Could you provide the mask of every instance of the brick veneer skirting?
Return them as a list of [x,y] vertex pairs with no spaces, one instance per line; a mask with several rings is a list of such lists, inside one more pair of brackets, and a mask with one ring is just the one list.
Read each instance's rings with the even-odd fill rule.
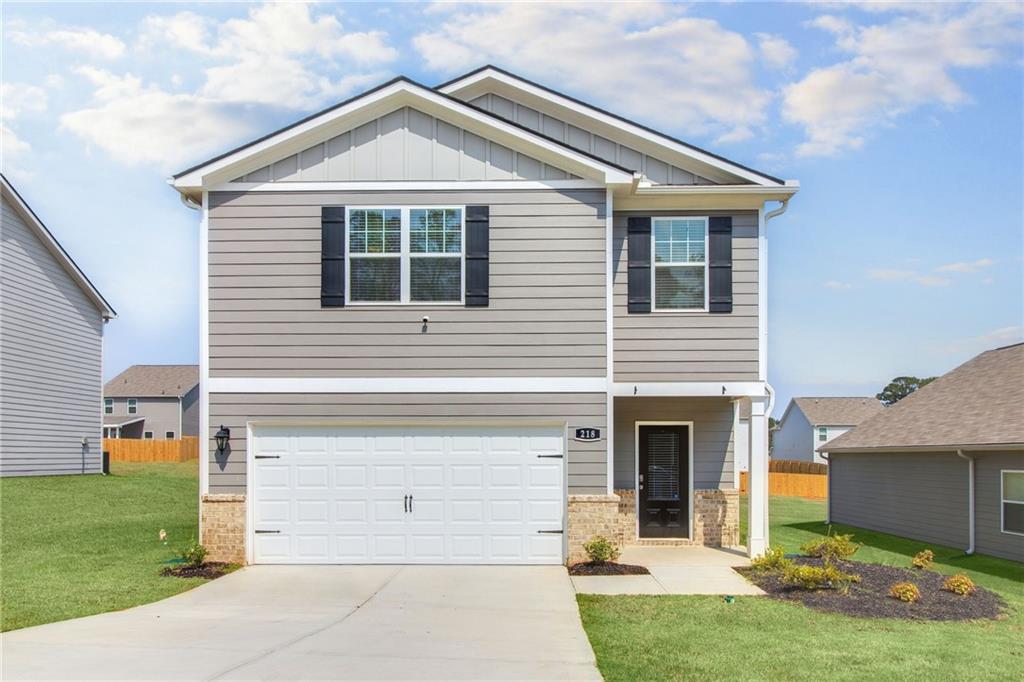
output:
[[246,563],[245,550],[246,508],[244,495],[234,494],[209,494],[201,496],[201,506],[202,544],[208,549],[208,560],[242,564]]

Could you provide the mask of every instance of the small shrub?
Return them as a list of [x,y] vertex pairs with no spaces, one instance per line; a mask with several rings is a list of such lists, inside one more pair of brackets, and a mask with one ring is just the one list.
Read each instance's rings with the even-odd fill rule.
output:
[[592,562],[599,563],[613,562],[617,560],[620,554],[619,548],[604,536],[595,536],[583,545],[584,550]]
[[913,567],[920,569],[930,569],[934,560],[934,554],[930,549],[926,549],[915,554],[911,561]]
[[946,579],[943,584],[943,589],[958,595],[964,596],[968,596],[972,594],[976,591],[976,586],[972,579],[963,574],[956,574]]
[[792,564],[784,570],[783,581],[806,590],[835,589],[844,593],[848,591],[851,583],[860,582],[860,575],[844,573],[827,560],[823,566],[800,565]]
[[765,551],[764,555],[756,558],[751,561],[751,566],[755,571],[763,572],[784,571],[794,564],[790,559],[786,558],[783,547],[771,547]]
[[845,560],[853,556],[862,545],[852,541],[853,534],[831,535],[804,544],[801,549],[807,556],[818,557],[831,561]]
[[179,552],[179,556],[187,566],[194,567],[200,567],[204,562],[208,552],[207,548],[193,539],[187,547]]
[[889,592],[890,597],[897,599],[906,603],[914,603],[920,600],[920,590],[914,583],[908,582],[899,582],[891,586]]

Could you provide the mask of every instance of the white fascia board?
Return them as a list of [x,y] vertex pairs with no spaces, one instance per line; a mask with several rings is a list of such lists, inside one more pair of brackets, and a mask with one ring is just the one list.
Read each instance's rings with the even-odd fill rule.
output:
[[738,397],[764,398],[766,393],[766,386],[764,382],[754,381],[752,382],[614,382],[614,396],[621,397]]
[[781,201],[791,198],[799,189],[798,185],[770,187],[751,185],[729,185],[653,186],[645,187],[641,185],[632,193],[624,193],[620,196],[616,196],[616,210],[703,209],[711,210],[720,209],[732,209],[755,210],[761,209],[766,201]]
[[[605,128],[605,137],[610,129],[634,138],[633,146],[651,145],[654,149],[667,150],[720,173],[724,173],[759,185],[770,186],[780,186],[775,180],[652,132],[642,127],[609,115],[603,112],[504,73],[490,69],[484,69],[465,78],[448,84],[438,90],[443,93],[472,99],[490,91],[530,106],[530,99],[556,107],[567,115],[567,119],[578,117],[577,122],[567,121],[592,132],[602,133],[594,127],[594,122]],[[718,174],[715,179],[724,179]]]
[[605,183],[582,179],[531,181],[511,180],[489,181],[325,181],[227,182],[210,187],[208,191],[280,192],[307,191],[330,191],[335,192],[358,191],[458,191],[462,190],[471,191],[573,189],[606,189]]
[[323,377],[209,377],[207,383],[209,393],[605,393],[607,389],[606,377],[379,377],[375,378]]
[[233,178],[299,152],[309,147],[404,106],[409,106],[497,142],[557,165],[567,171],[615,184],[632,182],[632,174],[506,122],[474,108],[407,81],[398,81],[288,129],[182,174],[172,180],[172,185],[182,193],[193,192],[229,181]]

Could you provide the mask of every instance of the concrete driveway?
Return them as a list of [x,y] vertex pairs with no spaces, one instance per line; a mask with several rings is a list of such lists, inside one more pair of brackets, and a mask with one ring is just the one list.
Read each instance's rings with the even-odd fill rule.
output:
[[600,679],[591,648],[580,623],[571,583],[563,567],[363,566],[254,566],[161,602],[136,608],[6,633],[2,639],[2,679]]

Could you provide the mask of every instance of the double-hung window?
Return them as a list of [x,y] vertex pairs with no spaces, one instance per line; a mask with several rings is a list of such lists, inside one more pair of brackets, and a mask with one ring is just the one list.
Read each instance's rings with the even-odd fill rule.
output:
[[655,310],[707,311],[707,249],[708,219],[704,217],[672,217],[664,218],[654,217],[652,221],[652,240],[654,271],[652,298]]
[[1002,470],[1001,475],[1001,530],[1007,533],[1024,534],[1024,470]]
[[387,304],[462,303],[464,299],[464,207],[399,208],[352,208],[348,209],[347,224],[347,302],[355,304]]
[[111,415],[113,414],[113,400],[110,398],[106,398],[104,401],[104,414]]
[[818,441],[823,442],[828,440],[828,431],[827,427],[818,427]]
[[137,414],[137,399],[133,398],[129,398],[127,401],[127,414]]

